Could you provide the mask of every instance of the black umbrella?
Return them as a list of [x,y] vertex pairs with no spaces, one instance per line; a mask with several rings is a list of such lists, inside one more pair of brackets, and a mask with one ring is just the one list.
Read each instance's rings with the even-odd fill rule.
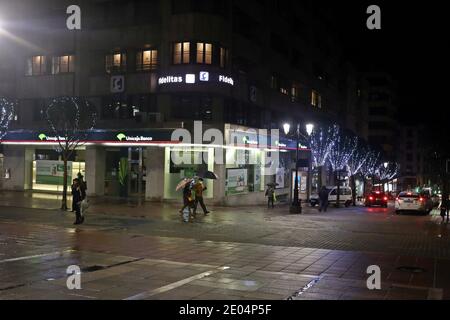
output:
[[214,179],[214,180],[219,178],[218,175],[211,171],[204,171],[206,172],[202,172],[198,174],[199,177],[205,179]]
[[268,183],[267,186],[271,187],[275,187],[279,185],[278,183],[270,182],[272,183]]

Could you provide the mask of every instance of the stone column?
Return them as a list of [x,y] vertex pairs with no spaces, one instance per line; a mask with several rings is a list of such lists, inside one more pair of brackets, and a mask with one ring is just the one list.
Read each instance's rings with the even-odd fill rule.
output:
[[86,175],[85,179],[87,183],[87,194],[90,196],[104,196],[105,178],[105,170],[106,152],[104,148],[96,146],[87,146],[86,149],[86,160],[85,158]]
[[3,163],[4,170],[9,170],[10,174],[10,179],[3,179],[3,188],[6,190],[25,190],[25,181],[28,175],[27,170],[31,170],[30,168],[26,168],[26,164],[30,161],[26,161],[26,148],[23,146],[11,146],[5,145],[3,154],[4,154],[4,165]]
[[159,147],[149,147],[144,150],[145,160],[144,164],[146,168],[146,190],[145,199],[148,201],[162,201],[164,197],[164,183],[165,155],[165,148]]

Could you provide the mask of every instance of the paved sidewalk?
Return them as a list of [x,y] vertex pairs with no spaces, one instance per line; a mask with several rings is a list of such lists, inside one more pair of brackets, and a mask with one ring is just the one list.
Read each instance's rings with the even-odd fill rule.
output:
[[[195,223],[182,223],[176,205],[147,203],[140,208],[125,204],[94,203],[83,226],[72,226],[73,214],[54,210],[60,206],[58,200],[28,197],[19,193],[2,193],[0,197],[0,299],[285,299],[297,292],[295,299],[450,299],[449,225],[439,223],[439,216],[396,216],[391,209],[357,207],[353,208],[332,209],[325,214],[309,207],[302,216],[289,214],[286,206],[270,210],[263,207],[215,208],[210,216],[199,216]],[[82,290],[73,291],[66,289],[66,267],[74,264],[82,268]],[[382,290],[371,290],[366,288],[367,267],[374,264],[381,267]]]

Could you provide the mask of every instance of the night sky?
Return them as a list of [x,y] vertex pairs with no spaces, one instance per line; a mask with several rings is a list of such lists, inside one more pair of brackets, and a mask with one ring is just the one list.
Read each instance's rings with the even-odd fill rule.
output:
[[[349,59],[355,62],[360,70],[384,70],[390,73],[398,83],[398,92],[399,120],[410,124],[423,123],[431,127],[438,121],[445,124],[450,122],[447,99],[445,97],[449,91],[445,84],[448,83],[448,60],[450,56],[446,47],[449,43],[449,35],[445,17],[446,11],[443,2],[433,1],[376,1],[357,0],[353,1],[334,1],[331,5],[336,13],[335,18]],[[367,30],[366,25],[366,9],[370,4],[375,4],[381,7],[382,30]]]

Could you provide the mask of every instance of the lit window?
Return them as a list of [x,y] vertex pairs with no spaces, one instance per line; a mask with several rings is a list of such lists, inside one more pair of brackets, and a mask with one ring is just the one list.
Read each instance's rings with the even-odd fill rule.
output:
[[46,73],[47,68],[46,61],[46,57],[44,56],[34,56],[32,57],[27,59],[27,66],[26,75],[30,76],[47,74]]
[[293,84],[291,88],[291,101],[294,102],[298,101],[299,100],[300,90],[300,86],[297,84]]
[[228,49],[221,47],[220,50],[220,67],[222,68],[226,68],[228,59]]
[[180,42],[174,44],[173,55],[173,63],[176,64],[186,64],[190,63],[190,43],[188,42]]
[[197,63],[204,64],[211,64],[212,62],[212,44],[206,43],[197,43],[197,60],[196,58]]
[[137,53],[136,62],[136,68],[138,71],[147,70],[151,70],[156,69],[158,60],[157,51],[158,50],[142,50],[144,51],[140,51]]
[[74,72],[74,56],[72,55],[66,55],[62,56],[52,57],[52,74],[68,73],[73,72]]
[[116,71],[125,71],[126,69],[126,54],[124,53],[117,53],[113,54],[108,54],[106,57],[106,72],[109,73]]
[[322,101],[321,96],[317,91],[313,90],[312,91],[311,100],[311,104],[315,107],[321,108],[322,104]]

